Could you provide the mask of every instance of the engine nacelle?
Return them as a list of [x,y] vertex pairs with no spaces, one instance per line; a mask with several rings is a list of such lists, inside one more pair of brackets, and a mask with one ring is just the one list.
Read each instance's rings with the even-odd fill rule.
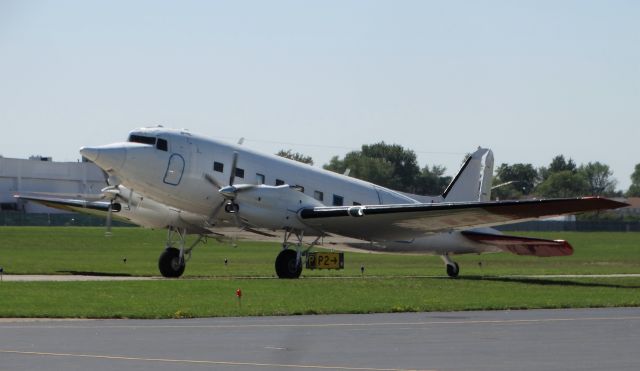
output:
[[237,194],[235,201],[239,207],[238,213],[241,218],[245,220],[251,225],[258,225],[270,229],[291,229],[304,230],[309,228],[302,223],[298,217],[298,212],[301,208],[310,207],[324,206],[321,202],[301,192],[297,189],[288,185],[278,186],[259,185],[242,191]]

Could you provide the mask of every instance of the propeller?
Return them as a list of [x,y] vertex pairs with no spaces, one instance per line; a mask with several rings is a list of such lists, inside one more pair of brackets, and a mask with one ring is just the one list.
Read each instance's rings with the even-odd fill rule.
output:
[[112,224],[112,217],[114,206],[114,202],[117,197],[121,197],[121,193],[118,185],[113,185],[104,188],[101,190],[103,199],[109,199],[109,206],[107,211],[105,236],[108,237],[112,236],[112,230],[111,232]]
[[105,236],[108,237],[112,236],[112,230],[111,232],[112,222],[112,218],[114,201],[118,195],[119,191],[117,184],[116,186],[109,186],[102,189],[103,198],[109,199],[109,206],[107,212],[106,222],[105,227],[106,227]]
[[231,171],[229,179],[229,183],[227,186],[223,186],[209,174],[205,174],[204,177],[209,183],[215,187],[223,198],[223,201],[213,209],[208,218],[208,223],[211,225],[213,221],[218,215],[224,206],[226,212],[233,214],[235,223],[237,227],[243,229],[246,227],[245,223],[241,220],[238,214],[239,206],[235,202],[238,192],[249,189],[254,188],[255,185],[244,184],[238,186],[234,186],[238,156],[238,152],[234,150],[232,161]]

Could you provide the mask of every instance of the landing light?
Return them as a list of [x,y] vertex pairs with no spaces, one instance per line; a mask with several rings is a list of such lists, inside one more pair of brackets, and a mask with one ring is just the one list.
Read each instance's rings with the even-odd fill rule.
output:
[[360,217],[364,216],[363,207],[359,207],[352,207],[348,209],[348,212],[350,216],[355,217]]

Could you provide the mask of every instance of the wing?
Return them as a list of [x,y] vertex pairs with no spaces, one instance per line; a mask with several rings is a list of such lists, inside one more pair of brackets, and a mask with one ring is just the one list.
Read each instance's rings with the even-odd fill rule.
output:
[[[93,201],[80,199],[48,197],[46,196],[23,196],[17,195],[13,197],[23,200],[31,201],[39,203],[49,207],[72,212],[83,213],[102,217],[106,217],[110,203],[109,201]],[[121,205],[118,203],[113,203],[113,211],[120,211]]]
[[407,240],[438,232],[493,226],[512,223],[565,214],[625,207],[628,204],[608,199],[596,197],[587,198],[553,199],[487,202],[442,203],[424,204],[356,206],[346,207],[319,207],[302,209],[298,214],[305,224],[322,231],[367,240]]
[[[226,235],[214,231],[212,226],[202,226],[202,216],[188,213],[171,208],[146,198],[144,206],[128,209],[117,202],[113,202],[113,218],[118,221],[133,223],[148,228],[164,228],[170,225],[186,228],[188,233],[201,234],[222,238]],[[97,201],[73,198],[67,198],[33,195],[26,196],[16,195],[15,198],[36,202],[52,208],[106,218],[110,201]],[[275,235],[245,225],[242,230],[267,237],[275,237]]]

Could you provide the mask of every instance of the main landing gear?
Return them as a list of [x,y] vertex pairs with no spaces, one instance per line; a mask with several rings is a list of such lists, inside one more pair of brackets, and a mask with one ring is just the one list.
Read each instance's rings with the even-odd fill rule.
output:
[[450,259],[450,258],[446,253],[445,255],[441,255],[441,259],[442,258],[446,265],[446,271],[449,277],[454,278],[458,277],[460,269],[458,263],[457,263]]
[[[302,252],[303,238],[303,231],[285,230],[284,240],[282,245],[283,249],[278,255],[275,262],[275,269],[278,277],[284,279],[295,279],[300,277],[302,270],[302,256],[304,255],[320,240],[321,236],[317,237],[304,252]],[[295,251],[289,248],[290,244],[287,240],[293,235],[295,235],[297,242]]]
[[169,227],[168,232],[165,251],[160,256],[158,263],[158,265],[161,275],[168,278],[177,278],[182,275],[186,267],[186,263],[191,257],[191,253],[194,247],[199,243],[203,241],[204,236],[199,236],[197,240],[188,248],[185,248],[186,232],[186,228]]

